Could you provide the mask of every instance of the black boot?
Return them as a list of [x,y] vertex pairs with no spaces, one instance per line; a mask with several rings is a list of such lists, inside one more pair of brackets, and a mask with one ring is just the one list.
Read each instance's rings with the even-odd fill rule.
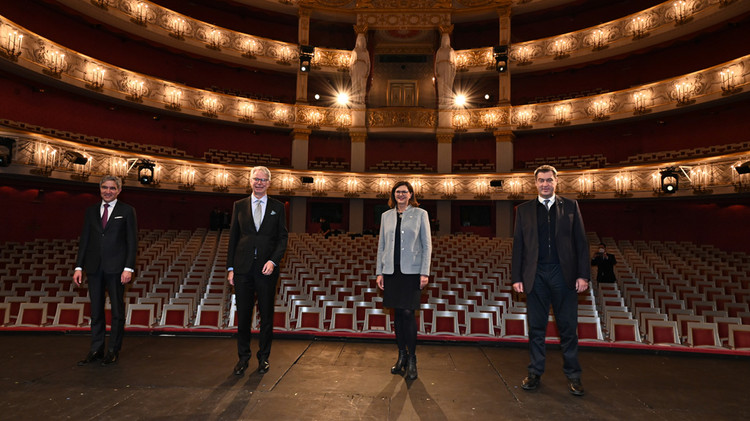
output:
[[406,350],[399,350],[398,359],[394,365],[391,369],[391,374],[401,374],[406,367],[407,363],[408,355]]
[[418,376],[416,362],[416,356],[414,355],[409,355],[408,363],[406,369],[406,375],[409,380],[413,380],[417,378]]

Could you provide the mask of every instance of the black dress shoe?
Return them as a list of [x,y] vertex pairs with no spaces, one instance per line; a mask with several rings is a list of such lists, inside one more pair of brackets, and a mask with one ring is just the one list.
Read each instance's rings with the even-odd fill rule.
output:
[[568,384],[570,393],[576,396],[583,396],[584,394],[584,389],[582,384],[580,378],[577,378],[573,379],[568,379]]
[[99,351],[93,352],[93,351],[88,353],[84,359],[80,360],[77,364],[78,366],[82,366],[101,359],[103,355],[103,351]]
[[240,360],[235,366],[233,370],[233,374],[237,376],[241,376],[247,368],[248,366],[248,361],[246,361]]
[[269,371],[270,367],[269,362],[266,360],[260,360],[259,362],[258,369],[258,373],[262,374],[266,374]]
[[529,373],[527,377],[522,381],[522,388],[525,390],[533,390],[537,389],[540,383],[540,376],[535,374]]
[[106,354],[103,359],[101,365],[105,366],[117,363],[119,355],[118,351],[113,351],[109,350]]

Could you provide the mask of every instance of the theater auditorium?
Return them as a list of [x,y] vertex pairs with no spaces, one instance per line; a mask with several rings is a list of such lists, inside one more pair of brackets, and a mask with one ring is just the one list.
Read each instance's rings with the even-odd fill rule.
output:
[[[750,108],[750,0],[26,0],[0,2],[0,410],[3,419],[97,419],[454,420],[581,419],[738,420],[750,417]],[[534,170],[545,164],[558,169],[556,195],[578,201],[591,261],[603,249],[616,260],[613,282],[596,281],[600,266],[592,265],[588,288],[577,296],[577,334],[585,396],[570,395],[564,374],[560,335],[553,310],[546,328],[547,369],[538,389],[521,388],[529,360],[528,296],[512,287],[514,227],[518,205],[538,198]],[[282,203],[288,236],[286,253],[278,265],[269,371],[258,371],[253,357],[244,376],[232,372],[237,359],[238,305],[227,271],[233,203],[254,193],[252,169],[260,165],[272,172],[267,194]],[[113,364],[77,364],[92,340],[92,305],[87,285],[73,282],[86,209],[101,202],[99,181],[108,174],[122,179],[120,199],[137,213],[137,254],[131,280],[124,289],[125,317],[123,346]],[[419,376],[415,379],[389,372],[396,353],[394,310],[384,305],[376,280],[380,225],[395,183],[408,180],[429,219],[432,249],[429,277],[416,312]],[[253,310],[251,350],[257,352],[261,318]],[[112,303],[104,306],[107,330],[111,332]]]

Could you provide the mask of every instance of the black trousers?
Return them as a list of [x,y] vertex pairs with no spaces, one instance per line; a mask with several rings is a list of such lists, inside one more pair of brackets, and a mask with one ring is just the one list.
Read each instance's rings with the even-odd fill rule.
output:
[[87,274],[89,294],[91,305],[91,331],[92,335],[90,351],[94,352],[103,351],[105,347],[106,321],[105,304],[105,291],[109,293],[111,306],[111,323],[110,340],[108,349],[117,352],[121,351],[126,317],[124,301],[124,286],[121,282],[121,273],[104,273],[99,271],[93,274]]
[[278,268],[270,275],[262,275],[262,268],[265,263],[255,259],[249,273],[234,273],[235,295],[237,310],[237,320],[238,326],[237,343],[239,360],[248,361],[252,356],[250,348],[252,317],[254,313],[254,306],[257,299],[260,321],[259,349],[257,355],[258,360],[267,360],[270,354],[273,332],[273,324],[276,287],[278,276]]
[[577,292],[566,285],[559,264],[545,265],[539,264],[532,290],[527,296],[527,317],[529,329],[530,363],[528,367],[529,373],[540,375],[544,374],[546,355],[545,341],[550,303],[552,306],[560,337],[563,360],[563,371],[567,378],[581,378],[581,367],[578,360],[577,311]]

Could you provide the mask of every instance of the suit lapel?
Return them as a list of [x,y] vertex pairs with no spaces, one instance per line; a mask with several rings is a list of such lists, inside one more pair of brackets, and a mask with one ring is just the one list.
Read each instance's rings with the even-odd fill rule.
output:
[[555,236],[557,237],[560,228],[561,222],[565,213],[564,210],[564,203],[561,197],[557,196],[556,199],[556,213]]

